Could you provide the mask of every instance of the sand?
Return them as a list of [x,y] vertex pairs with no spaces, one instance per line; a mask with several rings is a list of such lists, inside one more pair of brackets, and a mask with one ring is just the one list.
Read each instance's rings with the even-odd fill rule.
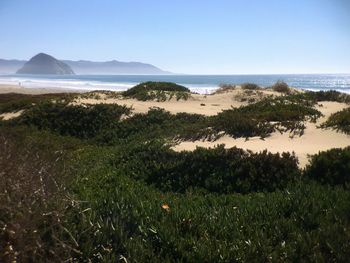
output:
[[248,104],[248,98],[255,98],[256,101],[269,96],[277,96],[281,94],[270,90],[266,90],[263,92],[252,92],[255,94],[250,94],[250,91],[245,91],[239,88],[237,89],[227,92],[210,95],[196,94],[192,94],[188,100],[180,100],[178,101],[174,98],[169,101],[160,102],[154,101],[139,101],[135,99],[126,99],[122,97],[118,98],[109,98],[102,94],[98,94],[102,99],[86,98],[80,98],[76,100],[74,104],[78,105],[83,104],[113,103],[124,105],[133,108],[133,112],[138,113],[147,113],[150,108],[155,107],[162,108],[174,114],[182,112],[206,115],[206,116],[215,115],[223,110],[239,107]]
[[[258,152],[266,149],[271,152],[294,152],[298,158],[300,167],[305,167],[309,161],[308,156],[326,150],[333,148],[342,148],[350,145],[350,136],[330,129],[320,129],[316,127],[325,121],[331,114],[350,106],[343,103],[333,102],[321,102],[322,106],[317,107],[325,116],[318,119],[317,123],[306,123],[306,128],[303,136],[299,137],[290,138],[290,134],[286,133],[282,134],[275,132],[269,137],[262,140],[259,138],[251,138],[247,140],[244,138],[235,139],[228,136],[224,136],[214,142],[205,141],[181,142],[173,147],[174,151],[193,150],[198,146],[205,147],[213,147],[219,144],[224,144],[228,148],[236,146],[240,148],[247,149]],[[173,99],[165,102],[147,101],[138,101],[134,99],[126,99],[121,97],[115,98],[109,98],[103,94],[98,94],[101,99],[91,98],[77,98],[73,104],[78,105],[84,104],[113,103],[129,106],[133,108],[135,113],[146,113],[150,108],[155,107],[163,108],[168,111],[175,114],[180,112],[195,113],[209,116],[214,115],[223,110],[237,107],[248,104],[247,99],[253,97],[257,100],[267,96],[276,96],[281,94],[269,90],[265,90],[258,94],[249,94],[239,88],[238,89],[212,95],[207,95],[193,94],[191,98],[186,101]],[[65,92],[77,92],[77,90],[57,89],[31,89],[14,86],[8,86],[0,85],[0,93],[14,92],[28,94],[35,94]],[[7,113],[0,116],[7,119],[19,116],[20,112],[15,113]]]
[[322,102],[323,107],[317,107],[325,116],[321,118],[315,123],[307,123],[303,136],[291,138],[288,133],[281,134],[278,132],[273,133],[271,136],[263,140],[258,137],[250,138],[247,142],[245,138],[234,139],[234,138],[228,136],[224,136],[214,142],[205,141],[183,142],[173,147],[173,149],[177,151],[188,150],[193,150],[198,146],[209,148],[219,144],[225,144],[226,148],[236,147],[257,152],[262,151],[266,149],[271,152],[275,153],[288,152],[294,152],[298,158],[300,167],[304,167],[308,164],[309,160],[308,156],[326,150],[333,148],[342,148],[350,145],[350,136],[330,129],[318,129],[317,125],[324,122],[332,113],[337,112],[349,106],[347,104],[334,102]]
[[9,93],[31,94],[34,95],[42,94],[55,93],[80,93],[85,92],[88,90],[77,89],[57,88],[33,88],[21,87],[18,85],[6,85],[0,84],[0,94]]
[[19,110],[21,111],[6,113],[0,114],[0,119],[4,120],[8,120],[18,117],[22,114],[23,110]]

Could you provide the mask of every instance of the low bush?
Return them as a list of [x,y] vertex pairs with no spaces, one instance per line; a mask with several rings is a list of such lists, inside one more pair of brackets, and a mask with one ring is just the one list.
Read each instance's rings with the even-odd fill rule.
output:
[[[76,194],[82,198],[83,220],[75,221],[69,230],[80,245],[81,254],[75,254],[77,261],[99,261],[114,262],[118,260],[137,262],[255,262],[303,261],[346,262],[350,255],[349,232],[350,223],[348,213],[350,206],[350,193],[342,189],[305,181],[289,185],[285,189],[267,193],[235,194],[218,194],[192,190],[184,193],[162,192],[140,179],[144,177],[143,166],[137,169],[139,164],[135,161],[132,167],[135,174],[124,172],[130,159],[125,159],[124,148],[95,147],[78,153],[75,162],[74,176],[77,180],[73,187]],[[210,167],[211,159],[203,160],[190,165],[197,165],[197,171],[189,176],[189,180],[193,175],[197,180],[196,173],[205,174],[204,168]],[[156,167],[160,159],[158,167],[162,169],[162,160],[166,159],[161,151],[159,156],[156,151],[146,164]],[[149,154],[148,150],[139,152],[139,156],[145,161]],[[127,150],[136,155],[136,148],[130,149],[128,145]],[[220,158],[214,158],[216,164],[220,163]],[[215,171],[215,165],[209,171]],[[192,168],[186,168],[186,174]],[[204,156],[211,157],[207,152]],[[136,176],[142,177],[135,180]]]
[[174,83],[168,82],[145,82],[139,84],[132,88],[122,93],[123,96],[128,97],[134,98],[142,101],[151,100],[163,101],[170,100],[174,95],[177,100],[183,99],[186,100],[190,97],[190,90],[183,86]]
[[40,129],[47,129],[62,135],[68,135],[80,138],[91,138],[95,136],[105,129],[112,129],[119,122],[121,117],[130,113],[130,108],[123,106],[107,104],[99,104],[91,106],[74,106],[62,103],[43,102],[28,110],[13,122],[15,124],[24,124],[32,126],[35,126]]
[[346,185],[350,186],[350,147],[342,149],[332,149],[312,156],[310,163],[306,168],[305,172],[305,176],[324,184],[337,185]]
[[6,93],[4,94],[0,94],[0,113],[12,112],[16,111],[23,110],[30,108],[36,104],[41,103],[45,101],[50,102],[50,101],[63,102],[68,103],[77,95],[72,93],[68,94],[62,93],[44,94],[38,95],[32,95],[12,93]]
[[63,135],[68,135],[80,138],[89,138],[103,144],[117,144],[137,138],[142,141],[147,141],[153,138],[166,139],[175,139],[175,141],[188,140],[192,141],[202,139],[215,140],[225,133],[233,137],[246,137],[259,136],[263,138],[277,130],[281,132],[289,131],[295,134],[301,135],[305,127],[302,121],[309,120],[314,121],[322,114],[311,107],[277,99],[266,99],[257,103],[235,109],[224,111],[215,116],[207,117],[201,115],[184,113],[172,114],[162,109],[156,108],[151,109],[147,114],[136,114],[128,118],[121,120],[122,116],[130,114],[130,108],[123,106],[103,104],[92,106],[76,106],[59,103],[45,102],[32,107],[18,118],[9,122],[13,124],[23,124],[35,126],[41,129],[48,129]]
[[223,84],[219,84],[219,88],[212,93],[215,94],[219,94],[234,90],[236,89],[236,85],[232,84],[228,84],[222,83]]
[[265,121],[260,120],[252,118],[247,114],[243,114],[234,109],[232,110],[225,110],[220,113],[216,116],[211,119],[211,126],[217,133],[222,132],[231,136],[235,138],[244,137],[248,138],[249,137],[259,136],[263,138],[267,136],[274,131],[273,125]]
[[63,262],[71,258],[73,251],[78,251],[78,243],[71,237],[66,225],[67,215],[72,208],[72,203],[69,199],[66,187],[71,181],[64,163],[69,159],[69,154],[72,150],[80,148],[81,142],[67,138],[60,138],[47,132],[40,132],[25,127],[0,127],[0,247],[0,262]]
[[258,90],[262,88],[258,85],[253,83],[243,83],[242,85],[241,83],[241,88],[244,90]]
[[289,183],[298,180],[300,175],[296,158],[288,153],[278,154],[273,154],[266,151],[259,153],[254,153],[237,148],[227,149],[222,145],[212,149],[198,148],[192,152],[182,152],[178,153],[158,144],[146,144],[134,149],[124,157],[129,165],[126,166],[124,173],[135,179],[142,180],[148,184],[155,186],[163,191],[184,192],[192,189],[205,190],[209,192],[224,193],[245,193],[261,191],[273,191],[284,188]]
[[[222,146],[212,149],[199,148],[192,152],[173,152],[163,139],[179,134],[193,138],[194,131],[218,133],[211,124],[213,117],[185,113],[173,114],[160,109],[153,109],[147,114],[136,114],[121,121],[120,116],[128,114],[129,109],[114,105],[88,106],[68,106],[66,112],[62,103],[39,104],[27,110],[21,121],[1,122],[5,126],[0,129],[0,261],[37,262],[230,262],[299,262],[304,261],[319,262],[347,262],[350,256],[350,217],[350,191],[344,188],[349,182],[349,149],[334,150],[316,155],[302,177],[293,154],[253,153],[235,148],[226,150]],[[306,118],[312,120],[320,114],[307,105],[291,106],[292,101],[280,99],[237,109],[236,115],[251,117],[251,121],[282,120],[287,117],[295,124]],[[118,140],[110,145],[96,144],[97,138],[108,131],[112,136],[105,141]],[[24,123],[30,126],[31,122],[42,130],[19,125]],[[68,134],[85,140],[58,135],[53,133]],[[102,117],[102,122],[94,123],[96,116]],[[95,132],[84,133],[84,128]],[[72,117],[73,113],[80,117]]]
[[333,90],[328,90],[330,91],[320,91],[314,92],[308,91],[304,93],[299,95],[305,99],[312,100],[317,102],[324,101],[332,101],[349,104],[350,102],[350,95]]
[[151,108],[147,114],[136,114],[118,123],[118,125],[112,129],[104,130],[100,135],[96,137],[96,142],[104,144],[119,144],[123,141],[137,140],[140,141],[147,141],[155,139],[174,139],[178,141],[185,140],[195,140],[203,138],[211,138],[211,133],[207,127],[208,127],[207,117],[197,114],[180,113],[176,114],[172,114],[160,108]]
[[321,128],[332,128],[345,133],[348,134],[350,134],[350,108],[347,108],[333,114],[328,118],[326,122],[320,125]]
[[278,81],[274,84],[273,84],[271,88],[275,91],[277,92],[289,94],[291,91],[288,84],[282,81]]
[[110,99],[120,98],[121,96],[121,92],[112,91],[106,90],[93,90],[95,91],[86,92],[79,95],[78,97],[85,99],[101,99],[101,95],[105,97],[103,98],[112,98]]
[[309,120],[314,121],[321,116],[321,113],[312,107],[296,103],[291,103],[290,101],[279,98],[274,99],[266,99],[256,103],[230,110],[225,110],[212,118],[212,122],[211,124],[214,130],[218,131],[222,131],[234,137],[248,137],[257,136],[266,137],[272,132],[276,130],[283,132],[290,131],[296,134],[302,135],[305,128],[303,121]]

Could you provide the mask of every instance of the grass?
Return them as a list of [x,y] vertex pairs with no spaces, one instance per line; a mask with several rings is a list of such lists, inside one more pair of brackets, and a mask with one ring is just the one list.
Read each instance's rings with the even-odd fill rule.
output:
[[239,135],[264,134],[283,125],[287,128],[307,120],[315,120],[320,114],[312,105],[327,98],[345,102],[346,97],[337,93],[305,93],[285,96],[226,111],[211,117],[187,113],[174,114],[155,108],[144,114],[136,114],[123,118],[131,110],[119,105],[68,106],[64,103],[37,101],[16,120],[0,122],[0,257],[0,262],[258,262],[347,262],[350,255],[350,230],[349,153],[349,149],[335,149],[315,155],[305,171],[299,170],[294,156],[290,154],[253,153],[234,148],[225,150],[222,146],[212,149],[199,148],[192,152],[174,152],[170,148],[171,139],[195,140],[204,136],[216,136],[223,130]]

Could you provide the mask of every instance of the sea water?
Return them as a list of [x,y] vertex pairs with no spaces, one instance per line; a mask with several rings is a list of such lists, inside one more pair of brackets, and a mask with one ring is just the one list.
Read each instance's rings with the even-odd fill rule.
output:
[[234,84],[236,85],[248,82],[257,84],[264,87],[270,86],[278,80],[284,81],[293,87],[309,90],[336,90],[341,92],[350,93],[350,74],[290,74],[288,75],[75,75],[71,76],[43,75],[4,75],[0,76],[0,84],[19,84],[23,87],[32,88],[58,88],[58,87],[70,89],[93,90],[103,90],[122,91],[132,87],[137,84],[147,81],[162,81],[173,82],[188,87],[191,91],[199,93],[210,93],[217,89],[220,84]]

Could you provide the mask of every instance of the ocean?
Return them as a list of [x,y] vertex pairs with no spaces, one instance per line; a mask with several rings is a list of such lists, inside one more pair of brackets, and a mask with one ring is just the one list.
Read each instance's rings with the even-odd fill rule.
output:
[[50,88],[55,88],[59,87],[66,88],[86,90],[105,90],[122,91],[132,87],[139,83],[147,81],[163,81],[174,82],[188,87],[191,91],[204,94],[213,92],[221,84],[240,84],[248,82],[255,83],[261,86],[266,87],[271,85],[277,81],[282,80],[289,84],[290,86],[303,89],[316,91],[321,90],[336,90],[341,92],[350,93],[350,74],[291,74],[287,75],[76,75],[72,76],[28,75],[0,75],[0,84],[21,84],[21,86],[29,88],[39,88],[43,87]]

